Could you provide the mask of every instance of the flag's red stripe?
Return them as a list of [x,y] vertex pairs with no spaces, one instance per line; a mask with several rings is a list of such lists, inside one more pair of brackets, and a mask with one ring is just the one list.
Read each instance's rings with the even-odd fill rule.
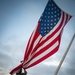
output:
[[33,34],[34,33],[32,33],[29,40],[25,51],[24,60],[25,62],[27,54],[30,41]]
[[66,24],[67,23],[69,19],[67,18],[69,17],[67,13],[66,16],[65,26]]
[[[68,21],[73,17],[65,13],[66,15],[66,19],[64,27],[66,25]],[[69,17],[69,18],[68,19],[68,17]]]
[[[68,14],[65,13],[66,17],[65,23],[64,26],[65,26],[68,20]],[[63,26],[63,28],[64,28],[64,27]]]
[[37,49],[38,47],[39,49],[39,44],[42,38],[43,37],[41,37],[38,42],[36,46],[34,48],[31,53],[32,56],[33,54],[34,53],[35,53]]

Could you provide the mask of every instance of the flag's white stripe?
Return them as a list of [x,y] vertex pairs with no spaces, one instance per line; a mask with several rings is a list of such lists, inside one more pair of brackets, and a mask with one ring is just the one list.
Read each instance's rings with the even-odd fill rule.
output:
[[68,14],[68,18],[67,22],[69,20],[71,16],[69,15]]
[[35,34],[37,28],[36,26],[35,30],[34,30],[29,43],[28,45],[27,54],[28,52],[30,47]]
[[34,35],[35,32],[33,30],[32,36],[28,45],[27,54],[28,52],[33,39]]
[[38,60],[46,55],[54,49],[59,45],[59,44],[58,40],[55,44],[52,45],[54,46],[52,46],[44,52],[36,57],[37,58],[32,59],[32,61],[25,65],[24,66],[24,67],[28,67],[30,65],[34,62]]
[[59,21],[55,27],[49,32],[51,33],[49,33],[45,36],[44,37],[41,41],[42,42],[44,40],[55,31],[58,27],[62,19],[62,16],[63,12],[61,10],[61,16]]
[[34,43],[33,48],[32,51],[38,43],[40,39],[42,36],[40,34],[37,39],[36,37],[36,39]]

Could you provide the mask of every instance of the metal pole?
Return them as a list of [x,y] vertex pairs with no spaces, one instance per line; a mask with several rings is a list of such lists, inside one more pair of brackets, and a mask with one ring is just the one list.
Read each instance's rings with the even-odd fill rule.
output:
[[72,43],[74,39],[75,35],[75,32],[74,34],[66,50],[58,66],[54,74],[55,75],[57,75],[60,68],[67,54]]

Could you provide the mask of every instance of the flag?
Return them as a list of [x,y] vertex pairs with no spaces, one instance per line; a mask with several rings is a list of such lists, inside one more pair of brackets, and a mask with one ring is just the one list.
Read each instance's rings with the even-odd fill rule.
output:
[[68,14],[59,8],[55,2],[53,1],[55,0],[49,0],[43,13],[42,12],[42,16],[40,18],[36,27],[32,33],[29,39],[25,52],[24,59],[21,64],[10,72],[12,74],[17,71],[21,68],[23,67],[25,69],[29,68],[36,65],[49,57],[58,51],[60,44],[62,33],[63,29],[66,24],[71,18],[72,16]]

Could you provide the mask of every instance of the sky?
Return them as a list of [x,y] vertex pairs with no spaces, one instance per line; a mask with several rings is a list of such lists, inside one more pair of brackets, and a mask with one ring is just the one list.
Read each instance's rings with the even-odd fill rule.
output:
[[[43,12],[44,9],[48,1],[49,0],[0,0],[0,75],[9,75],[9,72],[19,64],[20,64],[20,61],[23,60],[25,49],[29,38],[32,32],[35,28],[40,17]],[[58,52],[53,55],[49,58],[37,65],[28,69],[27,70],[28,74],[26,75],[53,75],[59,63],[62,58],[62,57],[68,46],[72,37],[75,32],[75,8],[74,10],[75,4],[75,0],[54,0],[59,7],[66,12],[72,15],[73,16],[71,20],[67,23],[64,29],[63,34],[61,40],[60,48],[59,48]],[[75,66],[74,68],[75,62],[75,48],[74,43],[75,45],[75,38],[66,57],[62,66],[59,71],[58,75],[75,75]]]

